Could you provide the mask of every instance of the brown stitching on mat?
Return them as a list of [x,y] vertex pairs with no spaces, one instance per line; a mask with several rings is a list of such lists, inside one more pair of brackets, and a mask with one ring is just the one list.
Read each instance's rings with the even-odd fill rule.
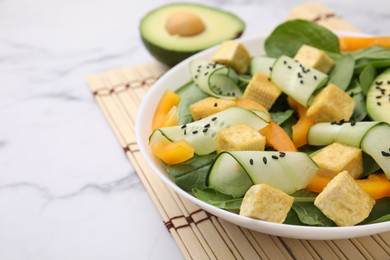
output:
[[[173,228],[176,230],[183,228],[190,227],[191,224],[194,223],[196,225],[206,220],[209,220],[213,215],[201,209],[200,209],[193,212],[188,216],[186,217],[183,215],[176,216],[171,218],[168,221],[164,222],[164,224],[169,231],[172,227]],[[202,212],[206,213],[206,217],[196,221],[192,218],[192,214],[193,215],[200,212]],[[172,220],[179,219],[181,218],[183,218],[185,219],[187,223],[182,225],[176,226],[173,224]]]
[[312,19],[312,21],[316,22],[329,19],[335,17],[341,17],[339,16],[334,13],[329,13],[327,14],[323,14],[316,17],[317,18]]
[[92,92],[94,96],[109,96],[111,94],[111,90],[108,90],[110,89],[103,87],[105,88],[101,88]]
[[131,142],[125,147],[123,147],[123,149],[125,153],[130,152],[138,152],[139,150],[137,142]]

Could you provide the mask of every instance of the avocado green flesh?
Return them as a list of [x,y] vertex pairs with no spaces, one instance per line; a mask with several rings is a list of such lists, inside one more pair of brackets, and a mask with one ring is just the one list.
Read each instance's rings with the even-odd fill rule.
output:
[[[196,4],[181,4],[169,4],[152,11],[141,20],[140,29],[141,36],[145,46],[154,57],[164,63],[170,66],[177,64],[180,61],[198,52],[227,40],[236,38],[240,36],[244,30],[245,26],[244,22],[234,14],[214,8]],[[199,16],[205,24],[205,30],[197,35],[187,37],[183,36],[169,34],[165,27],[167,20],[174,12],[185,11],[191,12]]]
[[374,81],[367,94],[367,111],[370,116],[373,120],[386,122],[390,124],[390,69],[387,70],[380,74]]

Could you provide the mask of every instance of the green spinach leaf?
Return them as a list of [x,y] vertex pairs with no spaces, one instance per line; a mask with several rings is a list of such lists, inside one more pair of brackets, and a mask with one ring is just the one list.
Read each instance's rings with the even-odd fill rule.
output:
[[374,80],[377,74],[375,67],[370,63],[366,65],[362,71],[359,76],[359,82],[362,90],[365,96],[366,96],[368,91]]
[[352,55],[350,54],[344,54],[340,55],[331,55],[334,57],[332,57],[335,63],[335,65],[331,71],[329,75],[329,79],[328,83],[332,83],[338,87],[343,90],[346,90],[350,83],[353,76],[354,71],[355,61]]
[[355,66],[354,73],[359,73],[369,64],[370,64],[377,69],[388,67],[390,66],[390,59],[373,60],[367,59],[359,59],[361,60],[357,60]]
[[268,56],[277,58],[282,55],[293,57],[301,46],[304,44],[327,51],[338,53],[339,51],[339,41],[337,36],[332,32],[326,28],[316,23],[305,20],[299,19],[288,21],[276,27],[266,40],[264,46]]
[[358,80],[354,79],[346,92],[348,94],[354,99],[355,103],[355,105],[353,113],[351,119],[352,120],[357,121],[355,122],[362,121],[367,116],[366,101],[362,88],[359,83]]
[[390,59],[390,49],[385,47],[376,46],[372,46],[374,47],[371,47],[355,51],[349,53],[353,56],[355,60],[364,59],[369,59],[373,60],[382,59]]
[[224,194],[210,188],[202,189],[195,188],[193,191],[194,195],[199,199],[207,203],[217,207],[220,208],[230,210],[239,211],[242,203],[243,198],[235,198],[229,195]]
[[388,221],[390,220],[390,197],[386,197],[388,198],[384,198],[377,200],[372,210],[369,215],[363,222],[359,223],[360,224],[377,223],[381,222]]
[[293,115],[294,111],[295,110],[289,109],[285,111],[270,112],[270,114],[274,122],[279,125],[283,123],[287,120]]

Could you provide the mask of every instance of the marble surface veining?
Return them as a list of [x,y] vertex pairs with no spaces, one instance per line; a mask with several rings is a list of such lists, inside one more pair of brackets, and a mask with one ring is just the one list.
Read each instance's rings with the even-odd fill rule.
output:
[[[141,43],[138,31],[139,20],[148,11],[170,1],[154,0],[138,2],[127,0],[74,1],[56,0],[0,0],[0,234],[0,259],[181,259],[182,255],[164,225],[158,213],[94,100],[85,82],[85,75],[114,68],[146,63],[153,60]],[[279,0],[225,0],[197,1],[237,13],[247,24],[245,35],[264,34],[284,20],[290,8],[305,1]],[[389,0],[355,1],[325,0],[324,3],[364,32],[374,34],[390,34],[390,4]]]

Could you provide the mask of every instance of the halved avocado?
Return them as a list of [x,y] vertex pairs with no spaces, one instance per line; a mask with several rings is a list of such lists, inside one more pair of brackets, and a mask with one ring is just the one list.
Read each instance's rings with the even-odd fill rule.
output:
[[173,3],[158,8],[145,15],[141,21],[140,26],[140,31],[143,43],[148,50],[156,59],[169,66],[173,66],[190,56],[198,52],[227,40],[238,38],[243,32],[245,28],[245,23],[238,17],[231,13],[203,5],[187,3]]

